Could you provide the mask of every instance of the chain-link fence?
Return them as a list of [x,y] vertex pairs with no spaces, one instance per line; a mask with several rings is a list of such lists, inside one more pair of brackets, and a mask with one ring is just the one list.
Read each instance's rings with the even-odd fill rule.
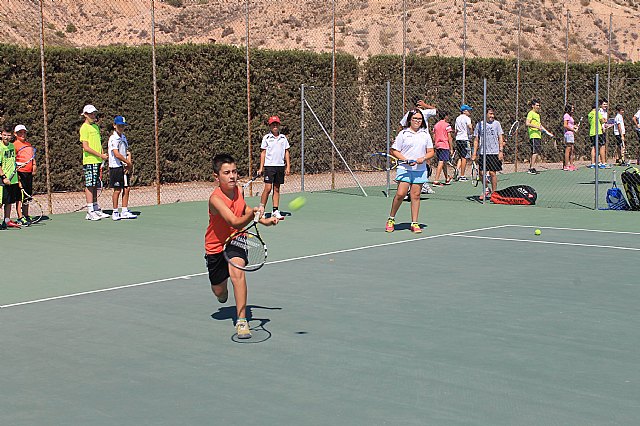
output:
[[[530,99],[540,97],[543,119],[556,136],[553,149],[544,138],[541,165],[552,169],[563,163],[562,116],[566,103],[575,104],[577,118],[587,115],[595,94],[592,76],[556,80],[553,90],[541,90],[534,76],[520,77],[520,64],[530,60],[564,63],[597,62],[607,65],[600,81],[600,95],[610,99],[610,110],[618,103],[626,108],[627,158],[637,157],[637,141],[630,118],[638,106],[632,88],[636,82],[617,75],[611,64],[640,60],[635,23],[639,13],[632,3],[604,5],[588,0],[540,6],[516,4],[508,1],[447,0],[439,3],[414,4],[406,1],[298,2],[294,11],[286,1],[139,0],[103,2],[92,0],[76,2],[4,0],[0,5],[0,17],[6,24],[0,30],[0,37],[8,44],[28,47],[41,54],[40,69],[32,69],[29,77],[17,82],[35,95],[26,101],[5,94],[0,105],[0,118],[4,122],[26,124],[32,131],[28,136],[39,148],[40,169],[35,185],[52,212],[72,211],[84,205],[80,170],[67,168],[59,158],[78,153],[68,149],[77,142],[77,124],[57,119],[65,111],[79,111],[85,103],[96,103],[108,118],[123,113],[136,123],[129,131],[139,179],[131,199],[132,205],[206,199],[209,191],[210,169],[199,165],[187,173],[182,165],[194,162],[172,148],[172,141],[198,130],[202,139],[221,139],[206,123],[217,110],[210,103],[210,78],[235,78],[234,91],[221,97],[237,106],[235,114],[226,119],[246,121],[246,131],[235,136],[235,153],[245,176],[256,170],[259,156],[259,140],[268,131],[263,118],[279,113],[277,102],[266,102],[264,98],[302,107],[300,92],[283,92],[281,84],[263,84],[278,72],[276,64],[256,65],[255,56],[262,49],[297,49],[332,54],[330,78],[314,79],[315,70],[308,70],[309,79],[296,84],[317,84],[306,89],[307,112],[302,127],[297,114],[282,118],[291,138],[294,169],[302,172],[301,127],[305,128],[305,170],[309,190],[312,176],[318,176],[318,188],[336,189],[354,180],[339,155],[356,170],[367,169],[359,164],[369,152],[385,149],[387,138],[393,138],[400,117],[417,96],[455,115],[461,103],[482,105],[482,89],[468,79],[468,60],[487,57],[515,59],[518,65],[489,77],[489,102],[496,103],[503,126],[518,121],[522,124],[516,134],[510,136],[505,153],[514,173],[526,172],[530,150],[525,123]],[[56,48],[75,47],[90,52],[94,46],[142,46],[133,53],[148,77],[134,81],[121,74],[117,77],[85,64],[89,82],[70,93],[55,85],[71,70],[59,59],[54,68],[46,68]],[[155,51],[178,43],[239,46],[247,64],[240,70],[220,62],[219,68],[193,69],[202,74],[196,87],[185,87],[175,79],[177,72],[195,66],[183,52]],[[342,52],[355,56],[361,65],[373,55],[401,55],[403,63],[389,77],[394,83],[389,87],[368,85],[361,76],[359,85],[345,86],[346,69],[336,65],[335,57]],[[437,84],[415,85],[421,79],[415,58],[435,55],[462,58],[459,69],[446,74]],[[201,129],[182,127],[180,108],[166,108],[167,100],[179,98],[185,104],[204,104]],[[590,161],[590,146],[580,134],[572,154],[578,163]],[[116,105],[101,104],[101,94],[118,88],[121,101]],[[149,94],[142,101],[126,97],[128,86],[142,87]],[[209,143],[194,146],[194,156],[212,157]],[[608,156],[614,155],[613,135],[606,134]],[[77,175],[77,184],[72,189],[59,182]],[[9,67],[5,81],[16,77]],[[109,204],[108,191],[104,191],[103,204]],[[514,83],[492,83],[493,78]],[[310,120],[311,108],[317,116]]]
[[[469,103],[474,106],[471,116],[474,129],[482,120],[484,104],[492,110],[504,133],[504,157],[496,188],[527,185],[538,191],[538,205],[545,207],[576,208],[606,208],[606,189],[612,185],[615,170],[620,174],[631,161],[637,162],[640,151],[640,130],[636,130],[640,119],[640,96],[633,89],[635,81],[614,81],[615,97],[597,110],[604,123],[599,139],[604,142],[606,158],[596,158],[590,134],[595,127],[588,116],[595,113],[596,95],[596,75],[593,79],[572,82],[570,102],[565,106],[560,82],[549,82],[544,85],[487,82],[486,99],[483,86],[473,87],[468,93]],[[359,194],[363,185],[367,195],[389,195],[386,183],[393,180],[394,171],[380,172],[367,161],[374,152],[388,152],[387,137],[391,144],[400,127],[402,87],[389,85],[364,88],[337,88],[337,115],[342,119],[336,124],[337,132],[331,132],[331,115],[332,93],[330,88],[306,88],[304,92],[303,150],[300,154],[303,189],[309,191],[329,190]],[[423,100],[437,109],[438,115],[429,120],[430,130],[438,120],[445,118],[453,127],[461,104],[446,85],[425,91],[424,87],[407,87],[413,98]],[[432,185],[439,179],[432,174],[430,198],[454,200],[479,200],[484,191],[482,181],[476,187],[468,181],[451,179],[446,185]],[[460,164],[445,167],[450,178],[456,173],[470,178],[472,166],[470,157],[465,171]],[[536,135],[527,123],[539,123],[547,132]],[[608,101],[603,94],[600,78],[598,84],[598,100],[604,102]],[[572,127],[577,127],[570,137],[564,135]],[[436,171],[438,161],[434,160],[429,166]],[[340,158],[332,162],[332,152]],[[439,182],[445,182],[445,175],[440,175]],[[540,115],[539,122],[532,114]]]

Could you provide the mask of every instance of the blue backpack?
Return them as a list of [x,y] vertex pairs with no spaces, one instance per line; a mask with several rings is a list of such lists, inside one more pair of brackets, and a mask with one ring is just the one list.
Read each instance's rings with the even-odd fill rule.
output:
[[615,169],[613,172],[613,187],[607,190],[606,199],[608,206],[608,210],[629,210],[629,205],[626,200],[622,191],[622,190],[617,187],[615,176]]

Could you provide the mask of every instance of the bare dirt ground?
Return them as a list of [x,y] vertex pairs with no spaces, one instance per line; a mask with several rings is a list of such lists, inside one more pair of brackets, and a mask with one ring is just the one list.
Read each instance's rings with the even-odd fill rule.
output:
[[[579,0],[524,2],[513,0],[467,0],[467,57],[514,57],[517,53],[518,14],[521,9],[521,54],[523,58],[550,61],[564,61],[567,11],[569,11],[569,60],[576,62],[604,61],[608,52],[609,17],[612,17],[612,54],[614,61],[639,60],[640,51],[637,47],[639,10],[636,0]],[[151,43],[151,13],[149,0],[44,0],[45,39],[47,44],[80,47],[114,45],[139,45]],[[294,3],[283,0],[251,0],[248,12],[250,46],[255,48],[276,49],[293,49],[323,52],[331,51],[333,29],[332,2],[320,0],[301,0]],[[215,43],[246,46],[247,9],[244,2],[225,0],[157,0],[155,4],[156,38],[158,43]],[[336,33],[335,42],[337,50],[363,58],[379,54],[401,54],[403,43],[403,2],[399,0],[354,0],[349,2],[336,2]],[[462,56],[463,0],[428,0],[421,2],[407,2],[407,40],[409,53],[424,55]],[[1,0],[0,5],[0,40],[5,43],[33,46],[39,46],[39,3],[31,0]]]

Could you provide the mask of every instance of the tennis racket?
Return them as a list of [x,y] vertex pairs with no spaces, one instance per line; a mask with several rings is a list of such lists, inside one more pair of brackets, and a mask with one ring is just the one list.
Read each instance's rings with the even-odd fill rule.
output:
[[513,122],[509,130],[508,135],[509,138],[517,132],[519,128],[519,120],[518,122],[517,120]]
[[453,170],[453,180],[457,180],[459,176],[459,170],[457,166],[458,162],[459,160],[460,162],[460,156],[457,150],[458,149],[454,149],[447,163]]
[[99,168],[98,180],[96,184],[97,195],[98,197],[101,195],[103,188],[104,190],[103,177],[103,170],[105,165],[105,161],[102,161]]
[[479,171],[477,161],[473,160],[475,161],[472,161],[471,175],[471,180],[474,187],[477,187],[480,181],[479,176]]
[[246,191],[249,186],[253,183],[260,177],[262,176],[261,174],[256,171],[255,176],[247,182],[246,183],[242,185],[242,190],[243,198],[245,198],[247,196]]
[[384,152],[375,152],[369,156],[369,163],[373,169],[380,171],[385,171],[392,170],[398,167],[399,164],[405,164],[412,165],[416,164],[416,160],[400,160],[393,156]]
[[261,237],[257,227],[258,222],[260,218],[260,212],[256,212],[253,220],[248,226],[241,230],[234,233],[226,240],[223,251],[223,255],[226,261],[233,266],[244,271],[255,271],[261,268],[266,261],[267,255],[267,247]]
[[581,116],[576,126],[574,126],[574,132],[577,132],[579,129],[581,125],[583,118],[583,116]]
[[[36,154],[36,148],[29,146],[25,146],[21,148],[16,152],[16,171],[24,171],[30,163],[31,164],[35,160]],[[27,157],[26,161],[18,161],[24,157]]]
[[42,218],[44,214],[43,208],[40,202],[29,194],[20,186],[21,191],[22,205],[22,211],[23,215],[27,217],[31,224],[38,223]]

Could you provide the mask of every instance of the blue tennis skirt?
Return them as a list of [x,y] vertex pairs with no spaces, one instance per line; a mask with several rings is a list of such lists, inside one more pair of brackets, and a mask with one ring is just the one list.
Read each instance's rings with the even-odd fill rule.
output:
[[397,174],[395,180],[398,182],[406,182],[412,184],[425,184],[428,180],[428,172],[426,169],[421,171],[406,170],[402,170],[398,169]]

